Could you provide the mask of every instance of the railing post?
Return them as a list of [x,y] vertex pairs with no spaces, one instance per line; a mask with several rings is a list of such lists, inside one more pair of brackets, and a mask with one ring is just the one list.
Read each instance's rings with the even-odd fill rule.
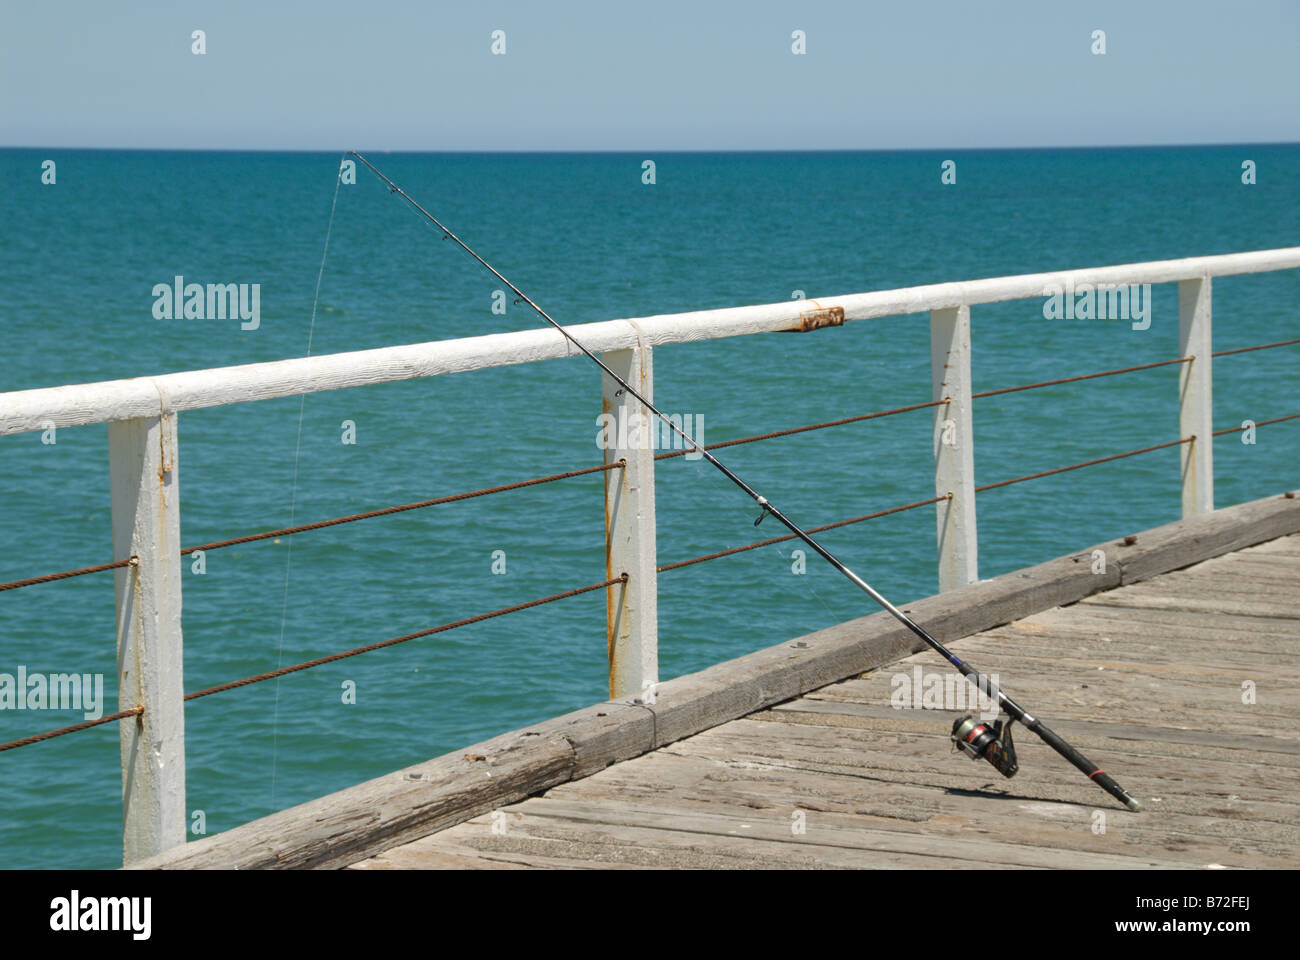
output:
[[[654,474],[654,445],[649,439],[659,426],[639,403],[602,372],[602,409],[612,442],[604,444],[604,462],[626,461],[626,467],[605,471],[606,553],[607,578],[628,574],[627,583],[607,588],[607,619],[610,698],[637,697],[653,698],[653,688],[658,680],[657,637],[657,567]],[[653,403],[652,353],[649,345],[641,344],[632,349],[605,352],[601,357],[608,367]]]
[[1180,365],[1179,396],[1180,437],[1195,436],[1195,440],[1181,446],[1182,496],[1182,515],[1184,519],[1213,511],[1213,445],[1211,295],[1211,278],[1207,275],[1198,279],[1179,281],[1179,355],[1195,357],[1191,361]]
[[115,570],[119,709],[145,708],[141,715],[119,721],[123,795],[123,853],[128,864],[185,842],[186,817],[179,499],[175,413],[110,423],[108,428],[114,557],[137,557],[137,564]]
[[938,572],[938,591],[942,592],[978,581],[978,551],[974,484],[970,328],[970,307],[964,304],[958,308],[935,310],[930,313],[932,381],[932,399],[936,401],[947,398],[948,402],[934,407],[935,492],[937,496],[951,496],[937,504]]

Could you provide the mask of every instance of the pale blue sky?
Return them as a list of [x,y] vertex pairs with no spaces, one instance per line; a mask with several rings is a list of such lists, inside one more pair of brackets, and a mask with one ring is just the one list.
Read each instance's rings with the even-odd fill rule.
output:
[[[485,150],[868,149],[1300,141],[1300,4],[1294,0],[1147,0],[1143,2],[786,0],[711,3],[704,0],[469,2],[182,0],[47,0],[33,4],[6,0],[0,38],[0,145],[168,148]],[[206,30],[207,55],[191,54],[192,30]],[[791,54],[791,31],[806,31],[807,55]],[[490,53],[494,29],[506,30],[507,55]],[[1106,30],[1107,55],[1090,53],[1095,29]]]

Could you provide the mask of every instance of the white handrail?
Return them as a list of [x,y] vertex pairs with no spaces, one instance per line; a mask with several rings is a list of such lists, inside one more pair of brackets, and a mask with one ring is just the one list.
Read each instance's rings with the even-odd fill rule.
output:
[[[130,379],[0,393],[0,435],[157,415],[159,387],[169,396],[171,410],[180,411],[531,362],[574,355],[576,350],[551,328],[540,329]],[[1279,249],[994,278],[805,300],[573,325],[567,329],[592,352],[601,352],[795,329],[810,310],[842,308],[847,321],[952,309],[959,306],[1047,296],[1055,289],[1077,289],[1083,285],[1158,283],[1300,267],[1300,246]]]

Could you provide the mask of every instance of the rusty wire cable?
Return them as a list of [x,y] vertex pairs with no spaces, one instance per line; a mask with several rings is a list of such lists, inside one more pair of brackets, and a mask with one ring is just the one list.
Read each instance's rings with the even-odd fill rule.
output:
[[[798,427],[703,445],[702,449],[711,450],[791,435],[820,429],[849,424],[942,405],[951,401],[949,397],[938,400],[915,404]],[[1191,356],[1097,372],[1076,376],[972,393],[972,399],[980,398],[1098,378],[1189,362]],[[655,460],[663,460],[682,456],[692,451],[684,449],[656,455]],[[1266,346],[1277,346],[1281,343],[1245,349],[1262,349]]]
[[[659,566],[656,572],[664,572],[786,541],[796,539],[796,535],[790,534],[729,549],[715,553]],[[866,515],[806,529],[808,533],[817,533],[916,508],[939,502],[951,498],[951,493],[928,499],[898,506]]]
[[1184,438],[1121,453],[1086,461],[1062,467],[974,487],[975,492],[980,492],[1064,472],[1133,456],[1143,453],[1191,442],[1196,437],[1190,436]]
[[[1286,421],[1298,418],[1300,418],[1300,413],[1297,413],[1254,423],[1255,427]],[[1212,436],[1219,436],[1237,432],[1242,432],[1250,427],[1244,425],[1242,426],[1222,429],[1213,432]]]
[[[702,449],[711,450],[791,435],[820,429],[849,424],[942,405],[951,401],[949,397],[938,400],[915,404],[798,427],[703,445]],[[981,398],[1081,381],[1189,362],[1193,357],[1183,357],[1173,359],[1074,376],[972,393],[972,399]],[[682,456],[692,451],[684,449],[656,455],[655,460],[663,460]],[[1278,346],[1297,341],[1286,341],[1278,344],[1263,345],[1244,349],[1263,349],[1270,346]]]
[[[948,397],[939,400],[916,404],[804,426],[787,429],[704,445],[700,449],[711,450],[791,435],[809,431],[869,420],[915,410],[937,406],[947,403]],[[682,456],[693,451],[686,449],[656,455],[654,460],[663,460]]]
[[30,736],[6,743],[0,744],[0,752],[32,744],[126,718],[144,713],[144,706],[138,706],[128,710],[108,715],[98,719],[88,721]]
[[[629,575],[623,574],[616,578],[452,622],[435,627],[300,663],[261,674],[222,684],[185,695],[182,700],[188,701],[282,676],[453,629],[627,582]],[[38,734],[0,745],[0,752],[35,743],[144,713],[144,706],[137,707],[101,718]]]
[[1220,351],[1212,353],[1210,357],[1218,357],[1235,354],[1296,344],[1300,343],[1300,338],[1259,345]]
[[612,463],[574,470],[427,500],[370,511],[312,523],[288,527],[256,534],[233,538],[181,549],[182,554],[210,550],[277,537],[286,536],[370,518],[389,515],[447,503],[455,502],[545,483],[623,467],[626,461],[620,460]]
[[272,671],[187,694],[183,699],[188,701],[300,671],[449,630],[601,589],[627,581],[629,575],[623,574],[616,578],[467,618],[424,630],[307,661]]
[[[625,460],[620,460],[613,463],[584,468],[417,502],[357,514],[184,548],[180,551],[182,555],[295,534],[375,517],[393,514],[483,496],[593,473],[625,467]],[[134,564],[137,558],[132,557],[114,562],[0,584],[0,592],[7,590],[98,572]]]
[[[975,491],[979,492],[1081,468],[1137,455],[1143,453],[1187,443],[1195,440],[1195,435],[1184,438],[1066,466],[980,486],[975,487]],[[1300,418],[1300,412],[1255,423],[1256,427]],[[1218,436],[1244,431],[1248,426],[1240,426],[1213,431],[1212,436]]]
[[1192,357],[1182,357],[1173,359],[1058,379],[1005,388],[983,391],[971,394],[972,399],[992,396],[1097,378],[1160,367],[1168,365],[1185,363],[1190,361]]
[[0,584],[0,592],[13,589],[50,582],[93,573],[101,572],[126,566],[134,565],[138,560],[134,557],[99,565],[71,570],[15,581]]

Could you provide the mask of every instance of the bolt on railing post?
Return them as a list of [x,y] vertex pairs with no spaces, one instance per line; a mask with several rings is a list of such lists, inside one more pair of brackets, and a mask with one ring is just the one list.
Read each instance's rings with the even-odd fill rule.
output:
[[936,401],[947,398],[948,402],[934,407],[934,429],[935,495],[949,498],[937,503],[938,585],[940,593],[978,581],[978,556],[973,454],[970,318],[969,306],[964,304],[958,308],[935,310],[930,313],[932,384],[932,399]]
[[[607,588],[607,627],[610,698],[651,697],[658,678],[657,633],[657,564],[654,473],[655,444],[649,441],[659,434],[659,422],[606,375],[602,374],[602,424],[610,442],[603,444],[606,464],[624,460],[627,466],[605,471],[606,565],[608,579],[628,574],[627,582]],[[601,359],[648,401],[653,402],[652,354],[650,346],[642,344],[632,349],[605,352]]]
[[119,710],[143,707],[143,714],[119,721],[123,795],[123,863],[132,863],[185,842],[186,816],[179,498],[175,413],[110,423],[108,428],[114,557],[137,557],[137,563],[115,570]]
[[1195,436],[1195,440],[1181,446],[1182,515],[1185,519],[1213,511],[1213,465],[1211,280],[1208,275],[1201,278],[1180,281],[1178,287],[1179,313],[1179,356],[1193,356],[1193,360],[1180,365],[1179,388],[1180,437]]

